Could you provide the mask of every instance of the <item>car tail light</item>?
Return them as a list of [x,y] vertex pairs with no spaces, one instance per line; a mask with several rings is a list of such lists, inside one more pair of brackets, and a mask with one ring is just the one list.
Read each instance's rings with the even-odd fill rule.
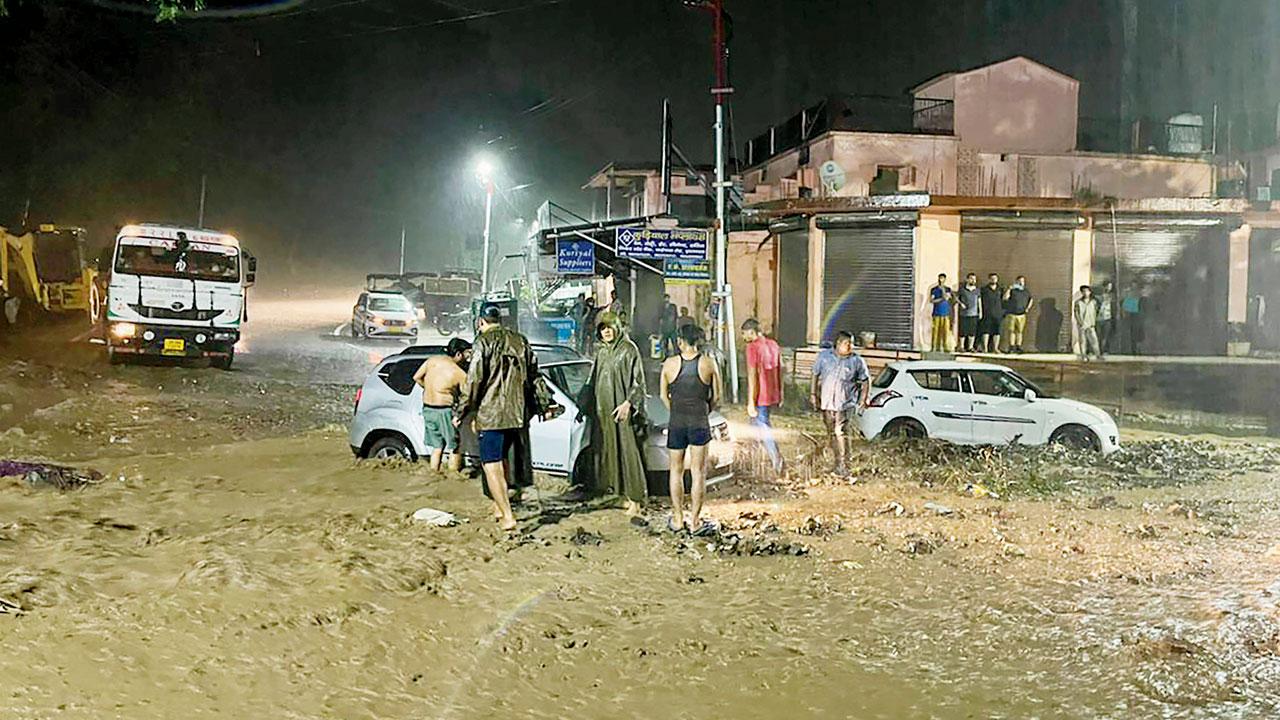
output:
[[353,414],[357,413],[362,396],[363,392],[363,387],[357,389],[355,396],[355,400],[353,410]]
[[874,396],[868,403],[867,407],[876,408],[882,407],[890,401],[902,397],[900,393],[892,390],[885,390]]

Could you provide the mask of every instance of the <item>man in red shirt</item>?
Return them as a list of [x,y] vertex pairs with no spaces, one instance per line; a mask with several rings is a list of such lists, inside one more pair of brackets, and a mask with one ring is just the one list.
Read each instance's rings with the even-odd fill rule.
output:
[[758,321],[754,319],[747,319],[741,327],[745,344],[748,384],[747,413],[759,430],[764,445],[776,472],[782,473],[783,461],[773,436],[770,416],[770,409],[783,403],[783,391],[781,379],[780,352],[777,342],[762,333]]

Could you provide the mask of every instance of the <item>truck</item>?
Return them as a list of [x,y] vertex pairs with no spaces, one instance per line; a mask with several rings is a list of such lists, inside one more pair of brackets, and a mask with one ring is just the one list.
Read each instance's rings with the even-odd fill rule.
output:
[[6,320],[13,322],[20,315],[29,316],[40,311],[63,315],[83,312],[90,324],[97,322],[101,305],[101,295],[97,280],[99,270],[85,258],[86,231],[79,227],[42,223],[33,230],[10,230],[0,226],[0,300],[7,315]]
[[148,356],[163,358],[207,358],[214,367],[230,369],[243,322],[247,321],[247,288],[254,284],[257,263],[233,235],[214,230],[157,224],[131,224],[120,228],[114,245],[105,313],[107,356],[114,365],[133,357]]
[[466,270],[446,270],[442,272],[373,273],[366,276],[366,290],[373,292],[398,292],[408,298],[423,315],[426,324],[433,327],[443,336],[464,330],[468,325],[468,307],[472,300],[480,294],[481,283],[479,273]]

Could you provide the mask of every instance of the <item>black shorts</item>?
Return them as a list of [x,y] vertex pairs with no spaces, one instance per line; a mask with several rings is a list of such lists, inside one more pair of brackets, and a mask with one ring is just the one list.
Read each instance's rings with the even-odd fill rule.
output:
[[984,335],[997,336],[1001,335],[1001,328],[1002,318],[989,316],[987,317],[982,317],[978,324],[979,334]]
[[695,426],[693,427],[669,427],[667,435],[667,448],[673,450],[683,450],[691,446],[701,447],[709,444],[711,438],[710,427]]
[[970,337],[978,334],[979,317],[975,316],[960,316],[959,321],[959,335],[963,337]]
[[500,430],[485,430],[478,433],[479,456],[482,463],[492,463],[504,461],[508,451],[519,436],[520,429],[504,429]]

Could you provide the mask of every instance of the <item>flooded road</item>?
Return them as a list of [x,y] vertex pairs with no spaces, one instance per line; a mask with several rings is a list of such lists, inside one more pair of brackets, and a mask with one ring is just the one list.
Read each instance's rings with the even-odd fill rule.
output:
[[[70,492],[35,489],[18,478],[0,479],[0,717],[557,718],[855,717],[859,718],[1274,717],[1280,712],[1280,504],[1276,474],[1259,470],[1173,477],[1152,487],[1075,486],[1045,494],[974,497],[944,478],[957,465],[869,467],[856,485],[821,477],[747,481],[712,492],[709,512],[734,532],[804,545],[807,555],[740,556],[631,525],[618,510],[585,508],[573,514],[551,513],[553,480],[517,512],[527,531],[517,540],[500,540],[475,480],[413,466],[357,464],[345,443],[353,387],[384,348],[332,336],[345,308],[260,303],[237,370],[107,366],[76,349],[56,361],[26,356],[0,375],[2,456],[73,462],[103,472],[103,482]],[[421,506],[449,510],[466,522],[440,529],[410,519]],[[1214,439],[1215,444],[1244,455],[1261,446]],[[785,443],[793,458],[807,443],[796,430]]]

